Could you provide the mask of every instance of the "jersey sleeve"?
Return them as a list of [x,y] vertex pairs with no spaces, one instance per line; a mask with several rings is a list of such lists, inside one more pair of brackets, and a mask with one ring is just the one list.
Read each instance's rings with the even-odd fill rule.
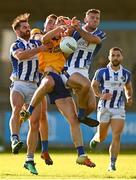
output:
[[99,29],[98,29],[92,34],[98,37],[102,40],[106,38],[106,33]]
[[38,47],[42,45],[43,44],[42,41],[33,39],[31,39],[30,42],[36,47]]
[[81,37],[81,36],[79,32],[78,31],[74,31],[72,34],[72,36],[77,42]]
[[128,70],[124,68],[123,69],[122,71],[124,80],[123,80],[126,84],[130,82],[131,80],[131,72]]
[[131,80],[132,75],[131,72],[128,72],[127,75],[126,84],[130,82]]
[[93,80],[95,80],[99,82],[103,81],[102,80],[102,73],[100,69],[98,69],[95,73]]
[[11,55],[14,57],[15,56],[15,52],[19,49],[25,50],[25,47],[23,43],[21,42],[17,42],[13,44],[12,43],[10,50]]
[[37,45],[40,46],[42,45],[42,42],[40,40],[36,40]]
[[102,31],[99,31],[101,32],[96,35],[102,40],[106,38],[106,33]]

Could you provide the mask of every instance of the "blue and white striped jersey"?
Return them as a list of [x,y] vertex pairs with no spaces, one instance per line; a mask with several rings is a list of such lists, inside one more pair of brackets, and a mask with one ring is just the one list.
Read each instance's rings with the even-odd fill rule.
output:
[[[77,47],[76,51],[72,54],[70,56],[68,59],[67,63],[67,67],[83,68],[87,68],[88,69],[91,63],[93,58],[98,52],[101,47],[101,44],[88,44],[88,42],[83,39],[77,31],[76,30],[73,34],[73,38],[77,41]],[[98,29],[96,29],[96,30],[90,33],[91,34],[92,34],[99,37],[102,41],[106,36],[106,35],[102,30]]]
[[15,54],[15,52],[19,49],[25,50],[30,49],[32,49],[41,45],[41,43],[40,41],[32,40],[26,41],[23,39],[19,37],[11,46],[10,51],[10,58],[12,65],[12,73],[10,77],[10,78],[12,81],[17,80],[34,81],[38,82],[38,77],[37,73],[38,67],[38,59],[37,55],[36,55],[31,58],[24,61],[22,60],[16,59]]
[[118,71],[114,71],[110,66],[110,64],[108,64],[108,66],[106,68],[98,69],[95,74],[94,77],[94,79],[100,83],[101,92],[104,93],[111,93],[113,95],[111,99],[112,100],[106,100],[100,99],[98,105],[98,107],[115,108],[123,108],[124,110],[124,85],[129,82],[130,82],[131,78],[131,74],[127,69],[123,68],[124,67],[120,65],[120,69]]

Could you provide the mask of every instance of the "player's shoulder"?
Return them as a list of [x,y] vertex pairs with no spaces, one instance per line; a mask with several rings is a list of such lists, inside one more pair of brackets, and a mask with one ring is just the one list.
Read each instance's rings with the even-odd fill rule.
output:
[[107,38],[106,37],[106,33],[102,30],[98,28],[97,27],[93,33],[93,35],[95,35],[101,37],[101,39]]
[[124,67],[122,68],[124,72],[131,74],[131,71]]
[[108,68],[106,67],[102,67],[104,68],[100,68],[96,71],[100,72],[104,72],[108,71]]
[[106,73],[107,75],[108,69],[107,67],[103,68],[100,68],[96,70],[95,76],[102,76]]
[[10,48],[13,49],[18,47],[18,43],[16,42],[15,42],[11,44]]
[[21,48],[21,47],[24,48],[25,46],[23,42],[17,39],[14,43],[12,43],[10,48],[11,50],[15,50]]
[[124,67],[122,69],[124,74],[126,74],[131,75],[131,71]]
[[97,27],[93,33],[96,34],[104,33],[104,31],[102,29],[98,28]]

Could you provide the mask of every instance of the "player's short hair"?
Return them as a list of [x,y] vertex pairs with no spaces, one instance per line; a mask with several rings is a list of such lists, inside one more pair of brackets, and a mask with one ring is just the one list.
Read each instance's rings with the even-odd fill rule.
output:
[[90,14],[91,13],[100,14],[101,13],[100,10],[96,9],[90,9],[86,12],[86,16]]
[[57,20],[58,19],[60,19],[69,20],[70,18],[66,16],[58,16]]
[[56,20],[57,19],[57,15],[53,14],[51,14],[47,16],[45,21],[44,24],[45,27],[46,23],[47,20],[52,18],[52,19]]
[[24,22],[28,22],[28,21],[30,14],[28,13],[24,13],[26,14],[22,14],[18,16],[13,20],[12,27],[14,31],[19,28],[21,23]]
[[65,16],[58,16],[56,20],[56,23],[54,24],[57,24],[62,21],[62,23],[63,21],[65,25],[66,23],[66,21],[70,20],[70,18]]
[[123,52],[121,48],[117,47],[112,47],[109,51],[109,52],[112,51],[120,51],[121,54],[123,54]]
[[57,19],[57,15],[53,14],[51,14],[47,16],[46,19],[46,20],[52,18],[56,20]]

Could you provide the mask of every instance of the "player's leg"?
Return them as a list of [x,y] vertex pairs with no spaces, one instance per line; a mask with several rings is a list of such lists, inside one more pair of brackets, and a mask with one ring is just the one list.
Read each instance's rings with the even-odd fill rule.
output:
[[42,101],[41,108],[41,112],[39,126],[40,124],[39,128],[41,141],[41,145],[42,149],[41,158],[44,159],[46,164],[48,165],[52,165],[53,163],[53,162],[50,156],[49,157],[48,148],[48,126],[47,113],[46,115],[47,109],[47,101],[45,96]]
[[111,119],[111,123],[112,135],[112,140],[111,144],[109,148],[110,160],[109,168],[108,169],[109,171],[116,170],[115,165],[117,158],[118,155],[120,150],[120,137],[124,127],[124,120],[122,119]]
[[22,111],[20,114],[21,117],[23,121],[27,120],[31,115],[33,112],[35,108],[42,100],[46,94],[52,91],[55,84],[53,79],[50,75],[46,75],[48,76],[45,76],[42,80],[40,85],[35,92],[33,96],[29,106],[27,110],[28,111]]
[[109,126],[109,122],[104,122],[106,123],[101,122],[97,128],[97,131],[94,136],[90,142],[90,148],[92,151],[95,150],[95,149],[98,144],[99,143],[104,141],[107,136]]
[[10,95],[10,103],[12,108],[12,112],[10,120],[10,124],[11,140],[12,151],[14,154],[18,154],[19,150],[22,148],[23,144],[23,142],[19,140],[19,133],[20,127],[19,118],[20,118],[19,114],[22,107],[24,103],[24,99],[22,95],[18,92],[13,90],[11,90]]
[[89,119],[91,124],[90,126],[96,126],[100,123],[99,122],[90,118],[90,119],[86,116],[90,113],[95,110],[96,105],[95,98],[95,97],[91,88],[90,80],[85,77],[81,74],[77,73],[73,73],[69,78],[67,82],[67,84],[70,88],[74,89],[75,92],[77,96],[79,109],[78,114],[79,121],[83,123],[86,121],[87,122],[86,124],[88,125]]
[[54,81],[52,77],[50,76],[45,76],[42,80],[40,85],[35,92],[33,97],[32,98],[30,105],[33,105],[31,106],[36,107],[42,100],[47,93],[52,91],[52,90],[54,86]]
[[86,111],[87,116],[88,115],[94,111],[96,110],[96,100],[93,90],[91,86],[91,84],[90,82],[90,87],[88,95],[89,99],[88,97],[88,106],[86,107],[88,107]]
[[62,98],[55,101],[56,104],[58,108],[66,118],[68,121],[70,125],[70,128],[73,141],[78,153],[78,157],[76,162],[79,164],[85,165],[91,167],[95,167],[95,164],[88,159],[89,158],[85,155],[83,143],[81,130],[80,129],[80,124],[78,120],[76,112],[76,108],[73,99],[70,97],[66,97],[68,98]]
[[97,118],[100,123],[98,127],[97,126],[97,130],[94,136],[90,142],[90,148],[92,151],[95,150],[95,149],[98,144],[99,143],[103,141],[106,137],[108,132],[108,130],[110,123],[110,113],[107,109],[103,108],[98,108],[97,114]]
[[36,150],[38,140],[39,126],[39,121],[40,117],[41,107],[42,106],[38,105],[33,112],[33,113],[29,120],[29,129],[27,139],[27,154],[26,161],[24,165],[24,167],[30,171],[30,172],[34,174],[38,174],[38,173],[35,167],[34,158],[34,154]]
[[90,87],[90,81],[86,78],[80,74],[78,73],[73,73],[69,78],[67,82],[67,84],[68,86],[76,91],[76,94],[78,99],[78,103],[79,107],[85,109],[85,111],[88,105],[88,94]]

